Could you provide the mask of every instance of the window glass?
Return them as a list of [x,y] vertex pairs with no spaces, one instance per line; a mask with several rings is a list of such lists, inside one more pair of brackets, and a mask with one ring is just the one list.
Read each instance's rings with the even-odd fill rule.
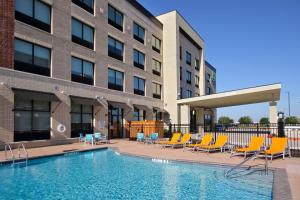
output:
[[115,81],[115,71],[110,69],[108,71],[108,81],[109,83],[113,83],[114,85]]
[[90,7],[93,8],[93,0],[83,0],[84,3]]
[[92,115],[90,114],[82,114],[82,123],[88,123],[86,124],[92,123]]
[[72,19],[72,35],[76,36],[80,38],[84,37],[82,35],[82,25],[78,20]]
[[93,33],[93,29],[91,27],[87,26],[84,25],[83,30],[84,37],[83,39],[89,42],[93,43],[93,36],[94,38]]
[[15,104],[15,109],[22,110],[30,110],[32,109],[32,105],[31,100],[27,100],[19,99],[16,97]]
[[87,77],[88,78],[93,78],[93,63],[87,62],[88,61],[83,61],[83,76]]
[[15,114],[14,121],[14,130],[17,131],[30,131],[31,129],[31,112],[25,111],[15,111],[14,114]]
[[38,131],[45,130],[49,130],[50,128],[50,112],[33,112],[33,119],[32,130],[36,130]]
[[71,107],[71,112],[78,112],[76,113],[81,112],[81,106],[82,105],[78,104],[72,102]]
[[144,91],[145,85],[145,81],[143,79],[139,79],[139,89],[143,91]]
[[44,3],[43,3],[39,1],[35,1],[35,18],[47,24],[50,24],[50,20],[51,16],[50,11],[51,13],[49,6]]
[[134,77],[134,87],[135,89],[139,89],[139,79],[136,77]]
[[33,0],[16,0],[15,4],[16,8],[14,8],[18,11],[31,17],[33,17]]
[[119,85],[123,85],[123,73],[119,72],[116,72],[116,84]]
[[93,113],[93,106],[89,105],[82,105],[82,112],[85,113]]
[[32,44],[21,40],[15,39],[15,60],[26,63],[32,63],[32,50],[33,46]]
[[81,60],[74,57],[72,57],[72,74],[79,75],[83,74],[82,73],[82,62]]
[[71,123],[81,123],[81,115],[79,114],[72,113],[71,116]]
[[35,46],[34,49],[34,64],[41,67],[49,68],[50,66],[50,51],[47,49],[39,46]]
[[36,111],[49,111],[50,109],[50,107],[49,102],[41,101],[34,101],[33,105],[33,109]]

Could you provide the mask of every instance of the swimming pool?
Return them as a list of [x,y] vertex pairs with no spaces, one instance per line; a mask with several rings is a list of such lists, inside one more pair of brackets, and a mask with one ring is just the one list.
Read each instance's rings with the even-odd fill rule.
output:
[[108,149],[81,153],[73,153],[52,157],[30,160],[27,167],[22,167],[6,165],[0,166],[0,199],[71,199],[152,199],[207,199],[220,200],[218,199],[268,200],[272,199],[272,193],[273,173],[271,172],[267,175],[262,175],[259,173],[253,173],[250,175],[230,179],[224,178],[224,170],[229,168],[220,166],[172,162],[164,163],[158,162],[154,162],[150,159],[146,159],[118,154],[112,150]]

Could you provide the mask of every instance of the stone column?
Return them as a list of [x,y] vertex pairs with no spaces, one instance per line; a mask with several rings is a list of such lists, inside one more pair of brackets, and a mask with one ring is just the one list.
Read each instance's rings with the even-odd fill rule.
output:
[[190,106],[188,105],[181,105],[180,108],[180,123],[183,124],[190,124]]
[[277,113],[277,102],[270,102],[269,105],[269,117],[270,123],[277,123],[277,118],[278,120]]

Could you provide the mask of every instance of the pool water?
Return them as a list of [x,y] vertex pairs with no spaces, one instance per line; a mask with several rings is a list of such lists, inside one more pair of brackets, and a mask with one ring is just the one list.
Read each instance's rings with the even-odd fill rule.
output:
[[10,200],[11,199],[38,199],[42,200],[51,199],[82,199],[86,200],[93,199],[143,199],[148,200],[162,199],[179,200],[186,199],[231,200],[237,199],[250,200],[268,200],[272,199],[272,193],[273,173],[271,172],[267,175],[259,173],[251,173],[245,176],[237,177],[228,179],[224,177],[224,171],[228,169],[227,167],[208,165],[173,162],[164,163],[136,157],[120,155],[112,150],[100,150],[82,153],[68,154],[61,156],[30,160],[27,167],[22,167],[6,165],[0,166],[0,199]]

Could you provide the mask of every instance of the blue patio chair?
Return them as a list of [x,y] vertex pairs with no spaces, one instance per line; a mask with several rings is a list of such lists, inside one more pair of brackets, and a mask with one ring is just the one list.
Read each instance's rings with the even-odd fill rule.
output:
[[85,139],[85,144],[87,144],[88,143],[93,145],[94,143],[94,139],[93,134],[86,134]]
[[83,133],[79,133],[79,142],[85,142],[85,135],[84,137]]
[[96,143],[107,143],[108,141],[106,135],[105,135],[101,133],[98,132],[94,134],[95,142]]
[[144,133],[137,133],[137,141],[140,142],[144,142],[145,141],[145,137]]
[[151,143],[155,143],[158,139],[158,133],[152,133],[150,136]]

